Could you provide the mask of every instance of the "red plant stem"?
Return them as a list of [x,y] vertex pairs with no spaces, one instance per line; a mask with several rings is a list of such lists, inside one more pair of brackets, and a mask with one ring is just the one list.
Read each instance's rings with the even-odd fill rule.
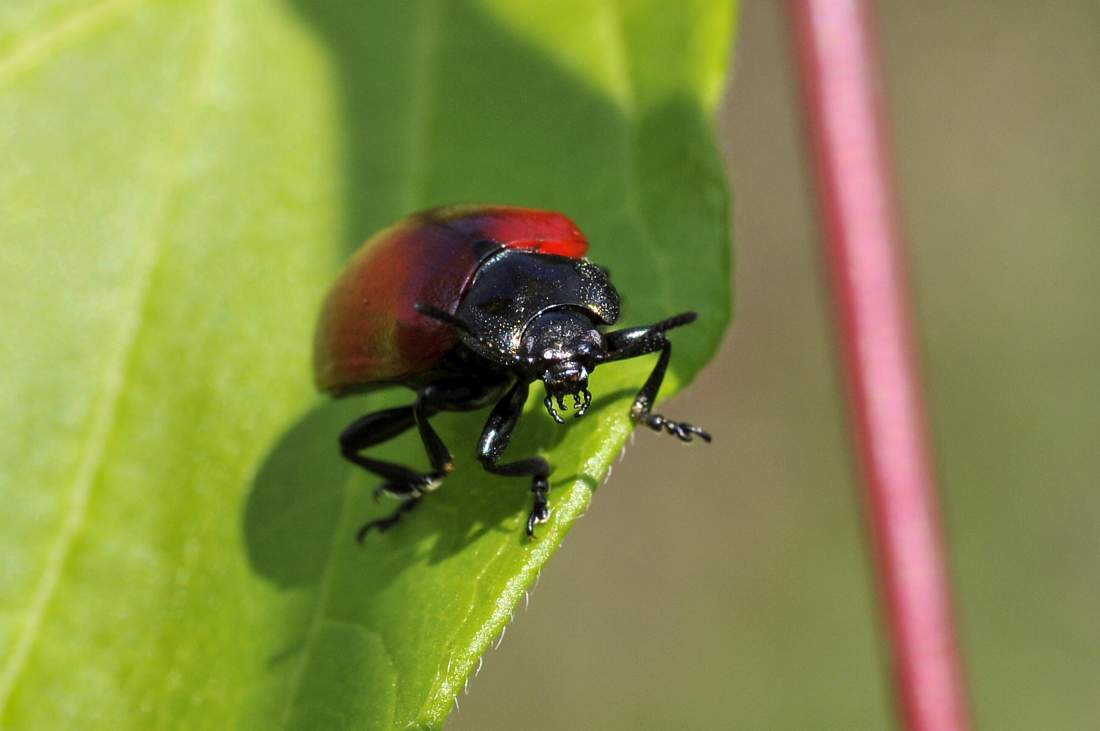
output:
[[903,727],[911,731],[963,731],[968,728],[968,711],[950,601],[949,583],[938,515],[935,482],[919,378],[904,267],[903,250],[879,91],[880,84],[869,6],[865,0],[790,0],[789,5],[823,226],[824,242],[842,345],[851,414],[881,592],[891,642],[895,685]]

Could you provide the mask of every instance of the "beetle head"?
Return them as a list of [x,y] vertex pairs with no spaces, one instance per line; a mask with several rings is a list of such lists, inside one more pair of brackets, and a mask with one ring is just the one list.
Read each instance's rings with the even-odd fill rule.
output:
[[532,376],[542,379],[546,390],[545,407],[552,418],[559,423],[565,423],[559,411],[568,411],[565,400],[570,396],[576,417],[584,416],[591,403],[592,395],[588,388],[588,377],[597,360],[597,355],[603,351],[603,339],[590,314],[580,309],[562,308],[542,312],[526,326],[518,355],[527,364]]

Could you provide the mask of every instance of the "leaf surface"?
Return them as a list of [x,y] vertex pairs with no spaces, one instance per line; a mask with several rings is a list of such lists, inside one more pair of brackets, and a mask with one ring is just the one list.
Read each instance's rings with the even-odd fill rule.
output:
[[[10,426],[0,444],[0,555],[0,728],[435,728],[608,471],[630,432],[625,410],[654,358],[604,367],[591,380],[597,399],[589,416],[562,429],[536,410],[524,419],[508,454],[545,454],[554,465],[553,518],[530,543],[521,529],[531,498],[522,480],[487,477],[470,457],[485,414],[441,414],[436,425],[458,459],[458,471],[395,531],[354,544],[357,525],[394,507],[372,504],[373,478],[347,468],[336,455],[334,435],[358,414],[410,400],[406,392],[324,403],[310,390],[309,347],[318,302],[349,253],[369,234],[411,210],[449,202],[486,201],[564,210],[579,223],[624,296],[624,323],[643,324],[689,308],[703,313],[699,323],[674,334],[673,368],[662,395],[687,382],[713,353],[729,316],[728,194],[711,133],[736,10],[730,1],[530,4],[491,2],[328,3],[11,0],[0,8],[0,296],[3,315],[0,398]],[[411,433],[376,450],[385,458],[424,466],[422,449]],[[668,438],[646,434],[647,448],[674,449]]]

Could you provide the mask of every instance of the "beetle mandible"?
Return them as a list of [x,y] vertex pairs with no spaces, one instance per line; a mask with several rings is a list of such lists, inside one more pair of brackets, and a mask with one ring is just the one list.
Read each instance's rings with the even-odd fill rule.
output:
[[[526,524],[527,536],[549,518],[550,464],[539,455],[501,463],[533,382],[544,382],[546,412],[560,424],[570,397],[576,417],[584,416],[592,401],[587,378],[596,366],[659,351],[657,364],[637,394],[629,413],[633,421],[689,442],[696,436],[709,443],[709,433],[688,423],[669,420],[651,410],[669,363],[672,348],[665,332],[695,321],[696,313],[687,311],[651,325],[604,331],[619,319],[620,299],[605,270],[585,259],[588,241],[573,222],[558,212],[503,206],[464,206],[440,207],[409,216],[372,237],[355,254],[326,297],[315,334],[314,379],[319,390],[338,396],[401,385],[416,391],[415,403],[368,414],[351,423],[338,438],[343,457],[386,481],[376,490],[405,500],[391,516],[364,524],[357,535],[360,542],[370,529],[389,530],[455,469],[452,455],[428,420],[438,412],[474,410],[494,405],[477,445],[477,458],[489,473],[530,477],[534,503]],[[428,473],[366,456],[363,451],[416,426],[432,468]]]

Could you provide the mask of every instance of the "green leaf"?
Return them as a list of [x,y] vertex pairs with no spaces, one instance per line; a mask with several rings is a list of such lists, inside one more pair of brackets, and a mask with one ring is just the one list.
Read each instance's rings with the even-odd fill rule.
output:
[[[522,536],[530,496],[523,480],[488,477],[470,457],[484,414],[443,414],[437,425],[459,460],[457,473],[399,528],[355,545],[357,525],[394,507],[371,503],[373,481],[336,457],[335,434],[364,411],[410,400],[406,392],[324,404],[310,389],[309,352],[316,306],[347,255],[367,235],[408,211],[445,202],[484,201],[562,209],[582,225],[624,296],[625,324],[640,324],[691,308],[703,313],[698,324],[674,333],[673,368],[664,396],[689,380],[714,351],[730,314],[727,191],[711,133],[735,14],[732,0],[531,3],[489,2],[284,3],[272,1],[7,0],[0,8],[0,304],[3,315],[0,396],[8,426],[0,446],[0,556],[0,725],[7,729],[294,728],[438,727],[487,648],[605,478],[629,433],[626,407],[654,360],[609,365],[593,375],[594,411],[563,429],[537,411],[526,417],[508,454],[545,453],[554,465],[553,517],[533,543]],[[380,455],[422,466],[426,460],[413,434],[378,449]],[[646,433],[646,448],[676,450],[670,439]]]

